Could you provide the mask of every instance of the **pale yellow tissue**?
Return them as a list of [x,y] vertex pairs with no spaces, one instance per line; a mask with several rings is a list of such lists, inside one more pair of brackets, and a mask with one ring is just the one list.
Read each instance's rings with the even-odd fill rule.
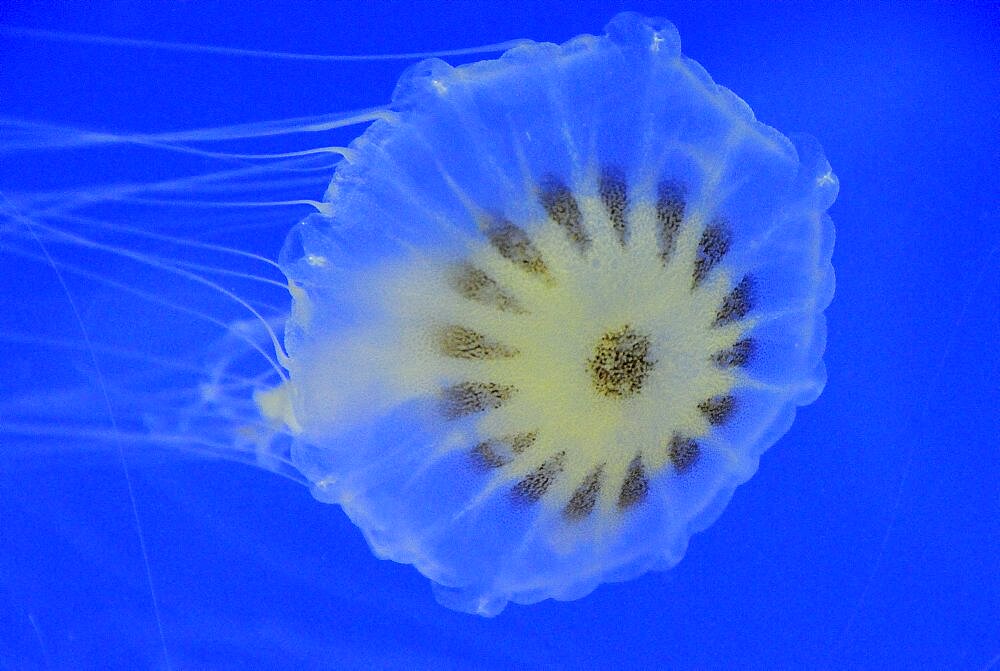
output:
[[[486,241],[469,241],[466,258],[437,258],[418,251],[394,264],[365,270],[366,298],[371,303],[370,318],[348,331],[328,333],[296,358],[290,394],[282,387],[260,397],[262,412],[300,422],[315,434],[333,435],[367,422],[406,400],[438,397],[446,386],[463,382],[487,382],[512,387],[515,393],[498,407],[475,414],[474,423],[479,440],[535,431],[538,437],[531,450],[502,468],[494,483],[522,478],[559,452],[565,452],[564,470],[547,499],[563,505],[583,478],[601,464],[610,481],[622,481],[635,454],[621,445],[642,445],[646,468],[654,472],[668,465],[666,445],[672,436],[701,437],[710,429],[698,403],[729,392],[736,382],[736,373],[712,364],[711,354],[731,346],[751,327],[749,321],[715,327],[716,310],[734,283],[722,267],[694,288],[691,274],[705,217],[692,213],[678,235],[670,263],[663,263],[658,247],[654,205],[642,202],[631,207],[628,244],[620,243],[598,198],[579,200],[589,241],[585,251],[561,228],[547,220],[523,227],[544,261],[544,272],[525,272]],[[651,369],[639,393],[627,398],[610,397],[597,392],[586,365],[602,335],[627,327],[649,339]],[[468,300],[453,289],[448,278],[462,262],[483,270],[516,299],[519,309],[504,311]],[[441,330],[457,326],[475,331],[514,355],[495,358],[465,359],[447,355],[440,346]],[[453,434],[437,450],[468,449],[473,438]],[[291,286],[306,325],[312,307],[304,289]],[[610,510],[617,492],[604,487],[600,506]],[[298,413],[290,411],[290,396]]]

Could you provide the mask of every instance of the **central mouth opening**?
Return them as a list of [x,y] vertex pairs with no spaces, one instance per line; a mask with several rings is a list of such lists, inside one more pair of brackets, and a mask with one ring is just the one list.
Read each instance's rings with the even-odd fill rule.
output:
[[594,389],[601,395],[612,398],[628,398],[641,392],[644,383],[656,363],[649,355],[651,341],[649,336],[639,333],[629,325],[625,325],[618,329],[604,333],[598,341],[594,349],[594,353],[587,363]]

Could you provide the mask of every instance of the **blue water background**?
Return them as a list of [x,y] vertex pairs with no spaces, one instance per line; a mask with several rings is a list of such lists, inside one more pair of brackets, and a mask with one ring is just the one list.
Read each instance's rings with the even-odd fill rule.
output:
[[[579,33],[596,32],[621,8],[664,16],[677,24],[685,52],[750,104],[760,120],[785,132],[803,131],[819,138],[842,186],[835,206],[837,292],[828,313],[827,389],[770,452],[715,525],[692,539],[686,558],[672,571],[603,587],[579,602],[512,606],[494,620],[454,613],[435,604],[426,581],[413,568],[374,559],[360,534],[336,507],[317,503],[300,486],[242,465],[128,451],[166,649],[173,668],[417,669],[596,668],[745,669],[987,669],[1000,661],[1000,184],[1000,10],[995,3],[900,3],[890,7],[846,3],[461,2],[185,3],[119,7],[112,3],[4,3],[2,24],[184,42],[315,53],[379,53],[463,47],[521,37],[560,42]],[[51,451],[56,439],[15,440],[0,430],[0,669],[167,669],[118,453],[114,450]],[[0,115],[94,128],[157,132],[301,116],[384,104],[405,63],[307,64],[77,45],[0,36]],[[74,326],[68,302],[46,266],[6,254],[0,234],[2,327],[7,336],[49,322]],[[0,176],[40,190],[67,173],[92,183],[147,179],[156,168],[136,161],[95,166],[84,152],[60,156],[60,170],[38,171],[30,154],[0,155]],[[45,348],[0,337],[0,392],[12,396],[45,370]],[[274,256],[295,215],[245,244]]]

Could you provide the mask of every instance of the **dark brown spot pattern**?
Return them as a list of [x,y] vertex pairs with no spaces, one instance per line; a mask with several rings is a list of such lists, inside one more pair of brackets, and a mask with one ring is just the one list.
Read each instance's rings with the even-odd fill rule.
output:
[[564,184],[550,178],[541,187],[539,193],[539,200],[551,220],[566,232],[570,239],[577,247],[579,251],[584,252],[588,250],[592,240],[584,227],[582,214],[571,190]]
[[569,501],[564,508],[563,513],[565,517],[571,520],[577,520],[585,518],[593,511],[602,488],[604,477],[604,465],[602,464],[593,470],[574,491]]
[[453,325],[444,328],[438,333],[439,346],[442,353],[453,358],[473,360],[490,360],[510,358],[517,355],[517,351],[466,327]]
[[629,397],[639,392],[648,374],[656,363],[649,358],[650,338],[635,331],[628,324],[619,329],[605,333],[598,342],[593,355],[587,362],[595,390],[602,395],[610,397]]
[[720,426],[726,423],[731,417],[735,409],[736,405],[735,397],[731,395],[720,395],[705,400],[698,404],[698,409],[712,426]]
[[749,313],[753,306],[753,284],[750,276],[744,276],[739,283],[727,294],[717,312],[714,326],[718,327],[742,320]]
[[[628,324],[603,333],[586,363],[595,391],[608,398],[626,398],[639,393],[657,362],[651,357],[652,339]],[[617,509],[622,513],[641,504],[651,493],[651,476],[640,452],[629,463],[621,481],[608,483],[607,464],[594,465],[586,476],[571,485],[575,486],[563,504],[562,515],[569,522],[580,521],[595,513],[603,492],[612,493],[617,488]],[[491,218],[484,222],[483,230],[491,246],[502,257],[529,274],[554,282],[541,252],[524,229],[502,218]],[[447,386],[441,393],[442,410],[448,418],[461,418],[501,407],[518,392],[514,386],[492,382],[470,381]],[[592,245],[576,196],[563,182],[551,177],[540,185],[537,196],[550,221],[564,232],[582,254]],[[686,186],[671,179],[658,184],[655,206],[657,244],[660,259],[665,266],[674,258],[688,203]],[[470,264],[461,264],[452,275],[450,286],[464,298],[515,316],[527,312],[513,293],[484,271]],[[438,330],[438,347],[444,356],[472,361],[505,359],[517,356],[519,352],[484,333],[455,323]],[[467,451],[476,470],[517,469],[518,463],[537,441],[537,430],[484,440]],[[534,504],[551,493],[559,477],[565,477],[567,450],[535,457],[543,462],[518,478],[509,491],[510,500],[517,504]],[[629,185],[621,169],[606,165],[599,175],[598,196],[617,239],[624,248],[629,242]],[[691,271],[692,291],[704,283],[732,249],[733,235],[727,222],[716,218],[701,233]],[[748,274],[723,297],[711,325],[718,328],[744,319],[754,307],[754,281]],[[691,472],[702,457],[702,446],[696,438],[677,434],[660,444],[671,470],[677,477]],[[757,342],[745,336],[711,355],[708,362],[723,370],[746,366],[757,353]],[[733,394],[720,394],[699,402],[696,407],[712,428],[731,421],[738,404]]]
[[669,263],[676,247],[678,233],[683,222],[686,205],[686,195],[684,187],[679,183],[672,181],[666,181],[659,184],[658,189],[656,207],[657,230],[661,259],[665,266]]
[[482,270],[468,264],[462,264],[453,274],[451,278],[451,286],[458,294],[467,299],[485,305],[493,307],[503,312],[519,314],[526,312],[514,297],[500,286],[499,283]]
[[617,503],[619,508],[623,510],[629,509],[642,502],[648,494],[649,482],[642,459],[641,455],[637,455],[630,463],[624,480],[621,487]]
[[627,225],[626,215],[628,207],[628,192],[627,183],[622,172],[615,168],[605,168],[602,172],[599,184],[599,192],[602,203],[607,213],[612,226],[621,245],[626,245]]
[[493,439],[481,442],[472,449],[470,455],[474,465],[481,470],[487,470],[500,468],[509,464],[533,445],[537,437],[537,432],[529,432],[515,434],[499,439]]
[[548,270],[540,252],[527,235],[521,228],[505,221],[494,221],[489,224],[486,231],[489,241],[501,256],[515,264],[527,273],[544,276],[548,276]]
[[694,263],[692,288],[697,287],[706,278],[709,273],[729,251],[731,246],[731,235],[728,229],[719,221],[706,227],[699,242],[696,259]]
[[474,465],[480,470],[488,470],[501,468],[513,461],[513,457],[497,449],[496,441],[484,441],[475,446],[469,453]]
[[527,504],[533,504],[542,498],[564,468],[565,452],[560,452],[544,462],[532,472],[527,475],[516,484],[511,491],[511,497],[516,503]]
[[676,472],[681,473],[687,472],[697,461],[700,455],[700,445],[693,438],[687,438],[676,435],[671,438],[667,448],[668,457]]
[[459,418],[483,411],[497,408],[512,397],[516,390],[513,386],[484,382],[464,382],[445,388],[442,393],[442,405],[445,416],[449,418]]
[[756,344],[754,340],[750,338],[744,338],[736,342],[729,348],[717,352],[712,356],[712,360],[719,368],[733,368],[746,366],[752,359],[756,352]]

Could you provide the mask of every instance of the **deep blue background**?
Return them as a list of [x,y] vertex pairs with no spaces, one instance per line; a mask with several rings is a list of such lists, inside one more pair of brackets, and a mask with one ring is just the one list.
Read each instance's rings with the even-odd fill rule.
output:
[[[121,9],[109,3],[3,3],[2,24],[161,40],[301,52],[360,54],[456,48],[520,37],[556,41],[599,29],[621,8],[666,16],[678,26],[686,53],[748,102],[764,123],[817,136],[842,184],[831,213],[837,225],[837,290],[829,317],[828,388],[772,450],[714,527],[693,538],[687,556],[675,570],[601,588],[580,602],[513,606],[492,621],[454,613],[435,604],[425,580],[410,567],[374,560],[360,535],[337,508],[316,503],[302,487],[241,465],[182,458],[165,450],[128,449],[167,651],[174,668],[729,668],[986,669],[1000,661],[1000,278],[1000,11],[995,3],[912,3],[863,11],[857,3],[740,4],[554,1],[477,3],[158,3]],[[0,415],[0,669],[166,668],[118,455],[114,449],[46,450],[73,441],[10,436]],[[77,45],[0,35],[0,116],[123,131],[161,131],[310,115],[384,104],[404,63],[300,63]],[[44,366],[51,350],[23,337],[54,324],[78,341],[70,308],[47,266],[13,253],[0,228],[3,400],[60,383],[58,365]],[[150,180],[161,167],[140,160],[101,162],[99,152],[0,154],[0,190],[57,189],[63,184]],[[245,245],[275,255],[284,232],[305,210],[292,212]]]

